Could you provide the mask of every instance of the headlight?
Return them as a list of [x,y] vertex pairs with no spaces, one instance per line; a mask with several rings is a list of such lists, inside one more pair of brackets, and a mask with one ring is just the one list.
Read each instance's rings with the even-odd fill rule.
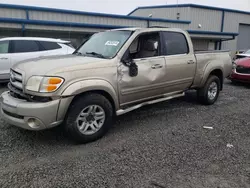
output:
[[30,77],[27,83],[26,88],[28,90],[38,92],[53,92],[57,90],[62,84],[64,81],[64,79],[59,77],[47,77],[37,76],[34,76]]

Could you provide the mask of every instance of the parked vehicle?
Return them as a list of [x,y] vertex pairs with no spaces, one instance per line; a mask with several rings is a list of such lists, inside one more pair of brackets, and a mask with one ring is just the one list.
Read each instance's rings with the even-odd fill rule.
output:
[[234,59],[236,60],[237,59],[248,57],[250,57],[250,48],[249,50],[245,50],[239,51],[237,52]]
[[45,38],[23,37],[12,37],[10,38],[4,38],[0,39],[0,82],[4,82],[9,81],[10,74],[10,68],[16,63],[21,61],[39,57],[44,56],[56,55],[71,54],[76,50],[72,47],[69,41],[65,41],[58,39]]
[[216,101],[223,86],[223,81],[230,73],[232,69],[231,59],[228,52],[204,52],[194,53],[192,43],[189,34],[181,29],[159,28],[145,28],[141,29],[129,28],[96,33],[87,41],[72,55],[28,61],[14,66],[11,72],[11,77],[9,87],[10,91],[4,92],[1,96],[1,114],[9,123],[30,130],[41,130],[50,128],[63,123],[65,130],[74,139],[82,143],[93,141],[103,136],[110,128],[115,115],[121,115],[146,105],[164,101],[174,98],[184,96],[184,92],[189,89],[197,89],[199,102],[210,106]]
[[234,62],[233,69],[229,78],[231,81],[235,83],[236,82],[245,82],[250,83],[250,58],[241,58],[243,59],[239,59],[235,61]]

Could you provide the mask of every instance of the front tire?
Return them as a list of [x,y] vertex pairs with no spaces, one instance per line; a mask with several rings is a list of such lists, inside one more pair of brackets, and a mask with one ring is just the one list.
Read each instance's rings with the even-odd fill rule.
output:
[[217,76],[213,75],[210,75],[203,88],[199,89],[197,92],[198,99],[200,103],[207,105],[211,105],[215,103],[217,100],[219,95],[220,89],[220,84],[221,86],[220,80]]
[[74,140],[79,143],[85,143],[92,142],[104,136],[108,131],[112,125],[113,115],[113,109],[110,101],[103,96],[99,94],[94,93],[90,93],[85,95],[81,96],[75,100],[74,100],[69,109],[66,117],[64,126],[67,134]]

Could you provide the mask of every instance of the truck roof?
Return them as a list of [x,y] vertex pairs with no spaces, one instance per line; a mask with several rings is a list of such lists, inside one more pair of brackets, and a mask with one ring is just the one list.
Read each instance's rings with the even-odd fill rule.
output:
[[114,32],[114,30],[127,31],[150,31],[148,32],[153,31],[173,31],[180,32],[184,32],[184,30],[177,28],[169,28],[165,27],[151,26],[153,27],[145,28],[140,28],[134,27],[128,28],[112,29]]

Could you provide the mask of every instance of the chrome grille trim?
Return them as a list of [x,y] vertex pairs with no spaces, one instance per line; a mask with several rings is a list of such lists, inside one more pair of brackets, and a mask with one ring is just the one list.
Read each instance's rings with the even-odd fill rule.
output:
[[11,82],[12,86],[17,88],[18,89],[22,90],[23,88],[22,87],[22,83],[20,82]]
[[10,83],[15,87],[22,90],[23,88],[22,80],[23,82],[22,74],[11,69],[10,72]]
[[11,70],[10,75],[14,78],[16,78],[14,79],[20,82],[22,82],[22,74],[17,72],[13,70]]

